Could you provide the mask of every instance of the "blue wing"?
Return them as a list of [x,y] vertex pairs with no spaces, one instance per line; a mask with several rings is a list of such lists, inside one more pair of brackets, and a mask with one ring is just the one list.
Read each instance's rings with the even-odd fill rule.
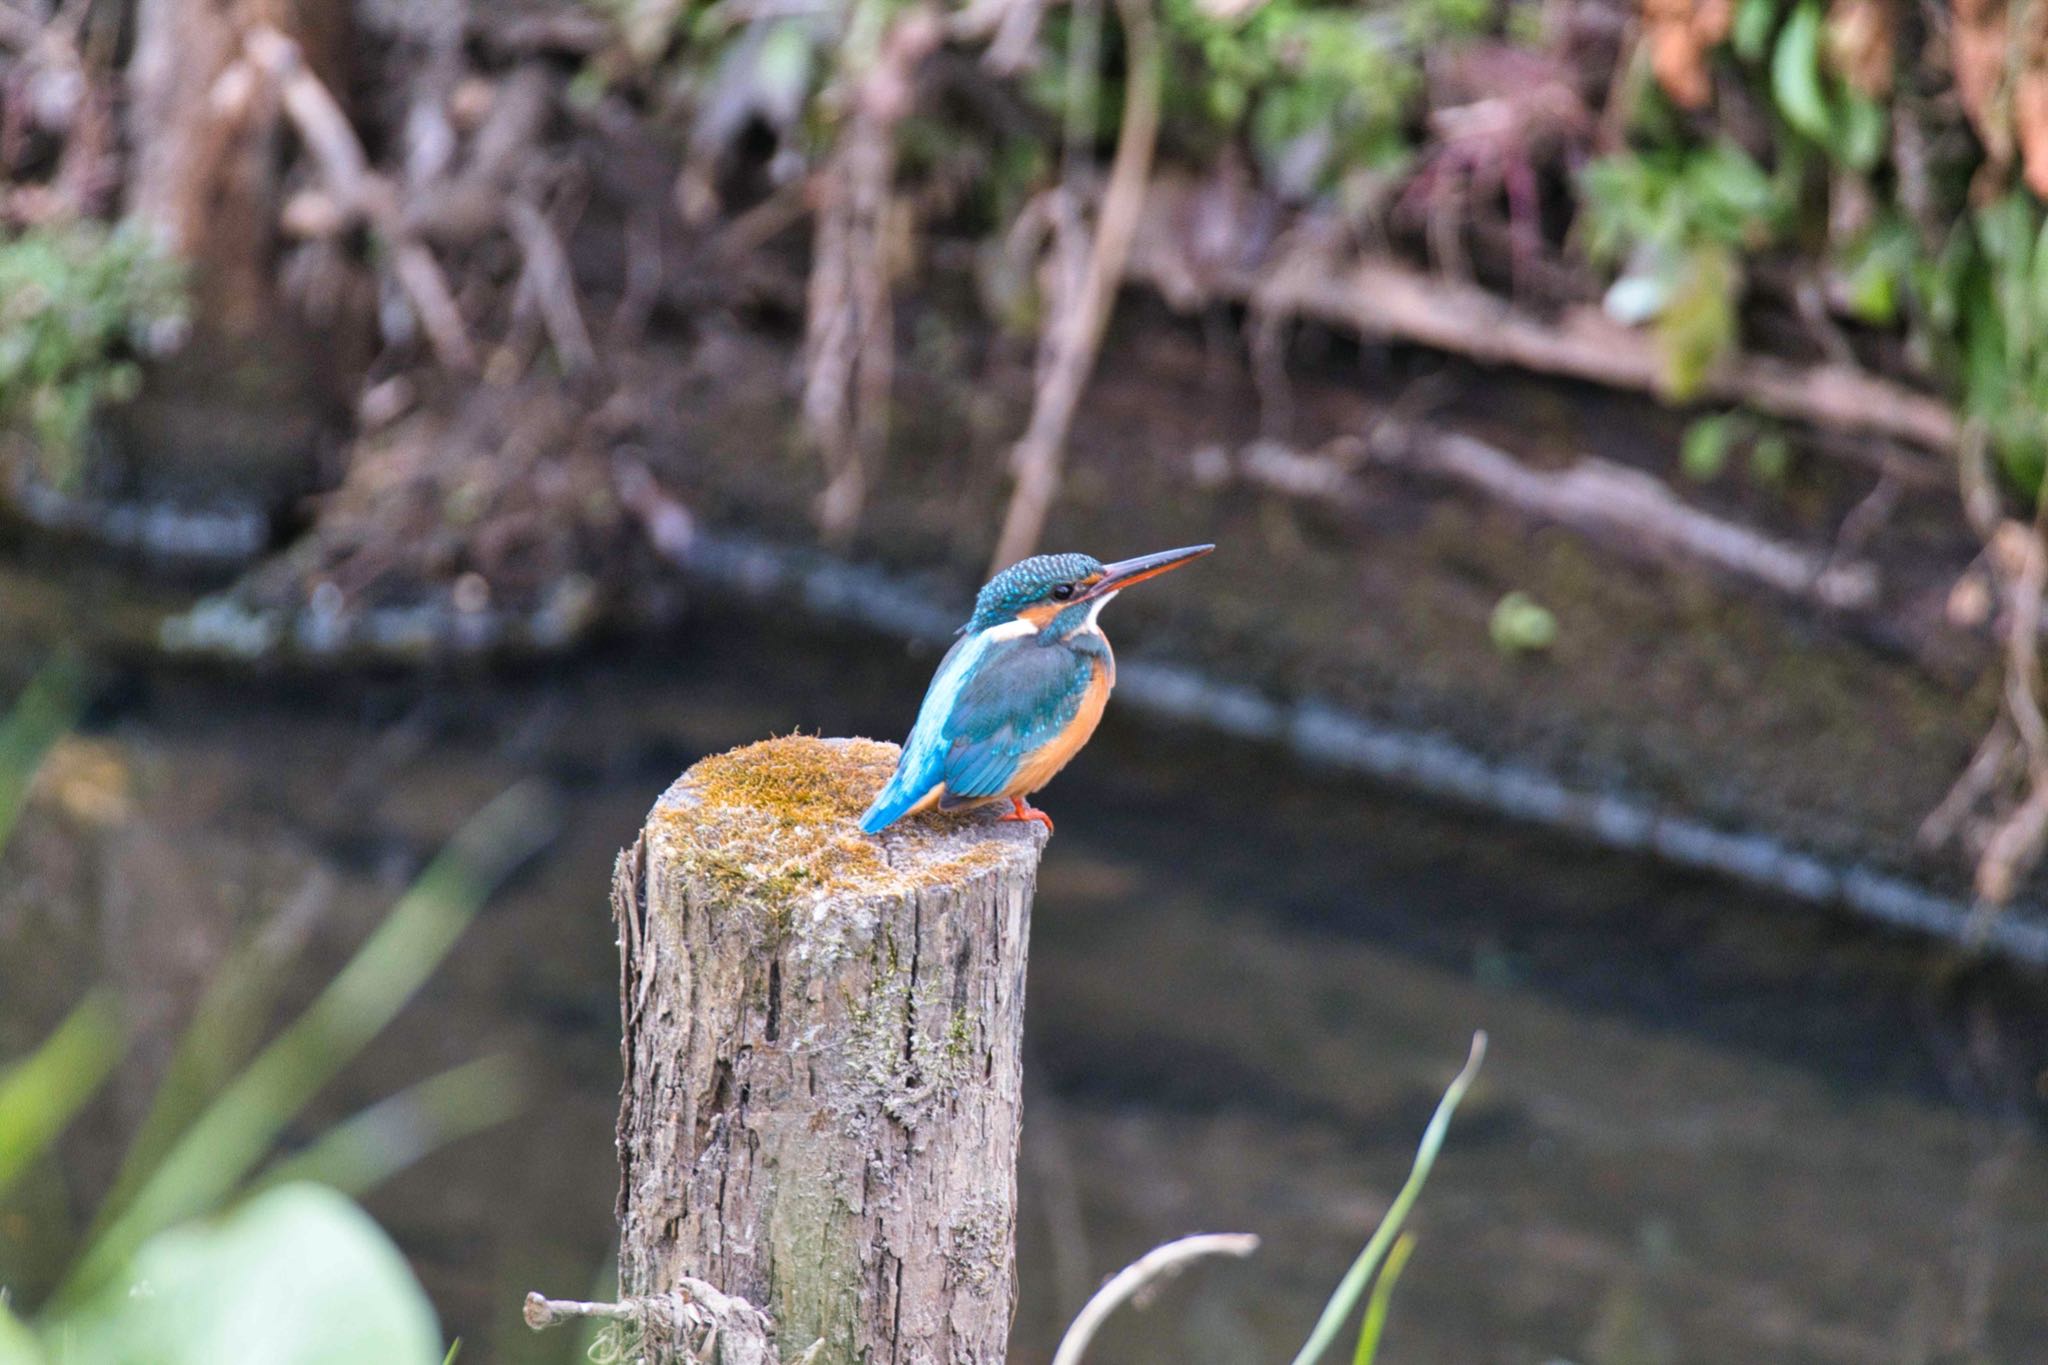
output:
[[1059,643],[1047,644],[1033,636],[992,644],[956,702],[943,732],[949,743],[942,766],[947,793],[941,807],[1000,795],[1025,758],[1057,735],[1075,718],[1091,679],[1092,665],[1084,655]]
[[1036,636],[997,638],[980,635],[964,638],[941,664],[891,780],[862,819],[862,829],[872,833],[886,827],[944,783],[943,808],[1000,794],[1025,758],[1061,732],[1076,716],[1090,681],[1093,665],[1087,656],[1062,644],[1045,644]]
[[860,829],[871,834],[881,831],[925,798],[943,779],[944,725],[974,663],[989,641],[982,634],[962,636],[945,655],[927,691],[911,733],[904,742],[896,769],[860,820]]

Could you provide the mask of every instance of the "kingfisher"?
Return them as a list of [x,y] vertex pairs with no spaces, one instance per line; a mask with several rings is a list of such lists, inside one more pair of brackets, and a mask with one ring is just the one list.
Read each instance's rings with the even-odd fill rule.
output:
[[1103,608],[1125,588],[1190,562],[1216,548],[1206,543],[1105,564],[1083,553],[1046,554],[1025,559],[1000,572],[979,591],[973,615],[935,673],[894,772],[860,820],[861,830],[875,835],[906,815],[934,808],[947,811],[1008,800],[1013,808],[1000,819],[1041,822],[1050,833],[1054,822],[1025,799],[1046,785],[1085,745],[1101,719],[1116,674],[1114,655],[1097,621]]

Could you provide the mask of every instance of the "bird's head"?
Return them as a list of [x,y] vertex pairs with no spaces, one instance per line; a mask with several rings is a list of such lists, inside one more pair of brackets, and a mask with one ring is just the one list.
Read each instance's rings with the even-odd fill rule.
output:
[[1054,630],[1063,635],[1085,624],[1107,600],[1126,587],[1178,567],[1215,549],[1213,545],[1198,545],[1105,564],[1088,555],[1076,553],[1040,555],[1020,561],[996,575],[978,593],[975,614],[964,629],[975,632],[1022,620],[1041,631],[1061,620],[1072,624]]

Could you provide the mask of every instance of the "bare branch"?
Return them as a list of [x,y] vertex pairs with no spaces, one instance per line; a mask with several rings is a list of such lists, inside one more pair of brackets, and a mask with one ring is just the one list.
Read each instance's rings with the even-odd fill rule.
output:
[[[535,1291],[527,1294],[522,1314],[530,1330],[539,1331],[574,1321],[594,1319],[632,1325],[642,1338],[677,1344],[685,1361],[717,1361],[725,1365],[780,1365],[773,1337],[774,1325],[769,1316],[739,1296],[729,1295],[702,1281],[684,1277],[679,1290],[671,1294],[628,1298],[612,1303],[549,1299]],[[814,1344],[792,1364],[803,1365],[815,1358],[822,1343]]]
[[392,250],[394,273],[419,315],[426,334],[442,364],[457,373],[468,374],[477,370],[476,355],[447,279],[427,247],[416,241],[406,240],[395,243]]
[[577,298],[574,280],[564,246],[539,208],[523,197],[514,197],[506,206],[506,223],[525,255],[527,270],[550,341],[564,368],[574,375],[596,369],[598,359]]
[[[1185,224],[1206,220],[1193,206],[1204,188],[1183,178],[1163,177],[1154,186],[1129,262],[1130,278],[1155,288],[1177,307],[1191,308],[1216,298],[1256,304],[1262,311],[1314,320],[1361,336],[1406,341],[1489,364],[1576,379],[1624,390],[1655,393],[1663,390],[1663,362],[1653,337],[1613,321],[1596,307],[1575,307],[1554,323],[1509,303],[1483,287],[1425,272],[1384,257],[1319,245],[1250,261],[1211,259],[1186,240]],[[1802,365],[1770,357],[1735,355],[1703,380],[1699,400],[1739,402],[1771,415],[1847,432],[1894,437],[1925,450],[1943,452],[1957,447],[1960,427],[1950,406],[1937,399],[1840,363]]]
[[473,373],[477,368],[474,348],[447,280],[431,251],[404,227],[390,182],[370,168],[368,156],[336,97],[306,65],[298,43],[267,23],[253,26],[243,45],[247,61],[277,85],[287,115],[311,154],[338,213],[333,220],[338,226],[360,215],[391,243],[393,273],[419,315],[421,324],[443,365],[459,373]]
[[1221,1255],[1247,1257],[1259,1247],[1259,1237],[1251,1234],[1203,1234],[1183,1238],[1157,1247],[1110,1279],[1088,1302],[1066,1332],[1055,1353],[1052,1365],[1078,1365],[1098,1330],[1114,1310],[1160,1282],[1175,1277],[1199,1259]]
[[1272,441],[1252,442],[1233,464],[1239,477],[1293,496],[1346,504],[1359,496],[1355,471],[1360,458],[1460,483],[1518,511],[1565,525],[1653,560],[1687,559],[1833,610],[1860,611],[1876,605],[1880,583],[1874,564],[1781,541],[1688,504],[1661,481],[1645,473],[1589,456],[1558,472],[1531,469],[1509,453],[1470,436],[1390,416],[1377,423],[1366,438],[1343,437],[1311,455]]

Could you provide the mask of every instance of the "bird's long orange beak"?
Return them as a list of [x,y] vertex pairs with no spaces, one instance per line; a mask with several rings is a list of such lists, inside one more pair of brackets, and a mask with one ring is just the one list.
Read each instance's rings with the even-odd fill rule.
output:
[[1205,544],[1150,554],[1105,565],[1100,579],[1086,591],[1083,601],[1114,592],[1181,566],[1214,550],[1214,544]]

